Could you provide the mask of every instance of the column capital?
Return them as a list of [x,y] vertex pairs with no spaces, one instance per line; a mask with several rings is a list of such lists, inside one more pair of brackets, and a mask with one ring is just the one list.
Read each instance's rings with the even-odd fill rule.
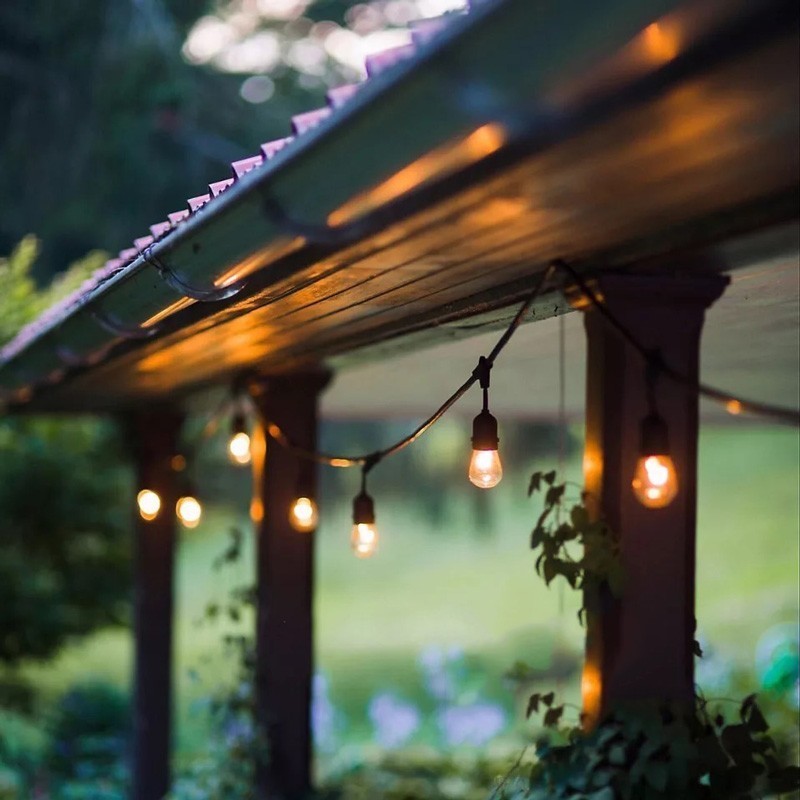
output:
[[[636,308],[679,307],[708,308],[722,295],[730,281],[729,277],[720,273],[697,270],[630,272],[608,271],[586,278],[588,285],[600,300],[612,310],[621,311],[633,303]],[[577,286],[572,285],[566,289],[567,298],[574,309],[586,311],[593,310],[591,302]]]
[[247,389],[253,399],[257,404],[262,399],[267,399],[271,396],[279,395],[284,396],[297,394],[315,396],[322,392],[331,382],[333,375],[331,371],[320,367],[319,369],[312,369],[284,374],[251,376],[246,382]]

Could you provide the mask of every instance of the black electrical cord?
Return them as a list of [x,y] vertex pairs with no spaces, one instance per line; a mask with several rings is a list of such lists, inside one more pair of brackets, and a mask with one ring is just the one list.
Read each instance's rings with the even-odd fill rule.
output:
[[565,261],[557,260],[552,262],[542,274],[534,289],[521,305],[513,319],[488,355],[481,358],[470,376],[439,407],[436,411],[409,434],[388,447],[365,454],[353,456],[337,455],[301,447],[293,443],[278,425],[270,420],[266,424],[266,432],[283,447],[300,458],[335,467],[362,467],[362,484],[367,475],[380,461],[404,449],[423,435],[476,383],[484,383],[488,372],[519,326],[530,308],[556,271],[561,271],[575,284],[591,305],[644,359],[647,369],[651,401],[655,404],[654,389],[657,377],[663,375],[699,395],[727,405],[734,403],[740,411],[771,418],[784,423],[800,425],[800,412],[773,405],[745,399],[692,379],[667,364],[659,351],[649,350],[636,339],[630,331],[599,298],[581,274]]
[[553,262],[553,266],[565,273],[575,284],[590,303],[604,318],[643,358],[649,370],[655,375],[662,374],[674,382],[701,396],[726,405],[733,403],[740,411],[774,419],[778,421],[796,426],[800,425],[800,411],[750,400],[737,396],[695,380],[678,371],[665,362],[660,352],[649,350],[637,340],[626,326],[611,312],[606,304],[601,301],[583,277],[567,262],[560,260]]
[[330,454],[297,446],[290,440],[277,424],[271,421],[267,422],[265,427],[268,434],[286,449],[298,457],[335,467],[349,467],[360,466],[365,476],[380,461],[406,448],[430,429],[491,367],[521,323],[526,314],[555,272],[556,264],[551,264],[542,274],[534,289],[521,305],[511,322],[487,357],[481,357],[478,364],[464,383],[450,395],[434,413],[404,438],[387,447],[367,454],[354,456],[343,456]]

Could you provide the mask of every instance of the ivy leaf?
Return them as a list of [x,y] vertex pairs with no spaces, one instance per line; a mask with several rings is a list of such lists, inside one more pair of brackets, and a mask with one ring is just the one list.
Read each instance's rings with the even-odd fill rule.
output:
[[548,586],[557,574],[556,567],[553,559],[548,558],[543,563],[543,567],[542,572],[545,583]]
[[800,767],[794,766],[789,766],[770,773],[768,777],[769,788],[771,792],[780,793],[784,793],[800,789]]
[[658,761],[650,761],[647,765],[644,771],[645,780],[655,789],[660,792],[664,792],[666,788],[669,774],[669,763]]
[[769,727],[759,707],[754,703],[751,708],[748,718],[746,720],[747,727],[752,731],[756,733],[763,733],[767,731]]
[[755,704],[757,696],[754,692],[746,697],[744,699],[741,704],[740,711],[740,715],[743,721],[744,720],[749,709]]
[[723,729],[721,735],[722,745],[736,763],[746,763],[750,761],[753,751],[753,743],[748,730],[744,724],[737,725],[729,725]]
[[548,708],[552,706],[555,696],[554,692],[552,691],[548,693],[541,696],[541,700]]
[[695,639],[693,642],[693,653],[696,657],[701,658],[703,657],[703,652],[699,642]]
[[556,470],[551,470],[542,476],[543,480],[551,487],[554,482],[556,475]]
[[624,744],[618,744],[610,748],[608,758],[610,764],[616,766],[623,766],[626,762],[626,748]]
[[548,490],[545,497],[545,502],[547,506],[554,506],[561,502],[561,500],[565,492],[566,486],[563,484],[551,486]]
[[541,486],[542,472],[534,472],[530,479],[528,490],[528,495],[529,497],[535,492],[539,491]]
[[526,712],[526,718],[530,718],[533,713],[538,713],[539,709],[539,704],[541,697],[540,693],[536,693],[531,695],[528,701]]
[[537,527],[533,530],[531,538],[531,542],[530,547],[534,550],[538,548],[543,543],[546,533],[543,527],[537,525]]
[[564,706],[559,706],[555,707],[549,708],[544,717],[543,723],[545,727],[556,727],[564,712]]

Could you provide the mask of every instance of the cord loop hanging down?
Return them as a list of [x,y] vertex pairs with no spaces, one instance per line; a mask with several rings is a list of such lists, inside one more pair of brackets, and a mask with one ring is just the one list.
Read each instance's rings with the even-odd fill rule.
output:
[[477,365],[465,382],[427,419],[407,436],[386,448],[368,454],[353,456],[342,456],[301,448],[292,443],[274,422],[267,423],[267,433],[285,448],[301,458],[335,467],[347,468],[361,466],[363,479],[384,458],[395,454],[415,441],[427,431],[477,382],[484,391],[484,410],[488,410],[488,391],[492,366],[538,297],[558,270],[580,289],[589,302],[605,319],[644,358],[648,388],[648,400],[652,412],[656,409],[656,384],[662,375],[703,397],[725,404],[736,403],[739,409],[794,425],[800,425],[800,412],[744,399],[692,380],[670,367],[664,360],[660,351],[648,349],[638,341],[597,296],[580,273],[565,261],[558,260],[551,263],[541,275],[533,291],[521,305],[508,327],[501,336],[488,356],[481,356]]

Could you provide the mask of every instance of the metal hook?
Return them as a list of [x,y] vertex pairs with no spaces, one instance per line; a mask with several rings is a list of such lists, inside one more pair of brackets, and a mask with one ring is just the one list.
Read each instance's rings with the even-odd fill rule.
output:
[[362,238],[370,232],[374,226],[374,222],[369,214],[352,222],[336,227],[331,227],[327,225],[311,224],[298,221],[291,218],[280,204],[269,194],[263,193],[262,198],[262,207],[267,218],[277,226],[282,232],[301,237],[311,244],[324,246],[335,247],[350,244]]
[[150,337],[157,333],[159,329],[156,325],[145,327],[128,325],[118,320],[113,316],[99,309],[90,311],[90,316],[106,331],[116,336],[126,339],[145,339]]
[[151,247],[147,247],[141,253],[143,259],[157,270],[161,278],[174,290],[185,297],[201,302],[216,302],[230,298],[239,293],[246,286],[246,281],[239,281],[227,286],[215,287],[208,289],[200,289],[187,283],[171,268],[162,262],[158,257],[153,254]]

